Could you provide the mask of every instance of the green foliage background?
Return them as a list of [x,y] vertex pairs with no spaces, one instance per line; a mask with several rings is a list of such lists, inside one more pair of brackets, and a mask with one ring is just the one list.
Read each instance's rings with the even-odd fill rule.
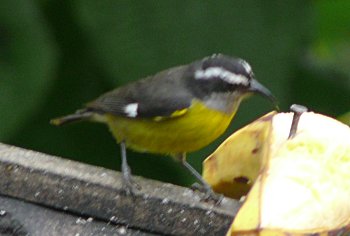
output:
[[[252,0],[238,1],[228,0],[150,1],[122,1],[102,0],[96,1],[0,0],[0,141],[10,144],[113,169],[120,170],[119,149],[104,125],[84,123],[58,128],[49,125],[49,120],[54,117],[73,112],[86,102],[115,87],[173,66],[186,63],[218,52],[244,58],[251,64],[259,81],[271,90],[279,100],[283,111],[293,103],[303,104],[315,111],[333,116],[337,116],[350,110],[350,1],[332,1],[276,0],[266,1]],[[142,154],[129,151],[129,162],[134,174],[184,185],[194,180],[170,158]],[[268,102],[258,97],[253,97],[242,105],[231,128],[225,135],[208,147],[189,155],[189,160],[197,169],[201,169],[201,161],[209,154],[234,130],[273,109]]]

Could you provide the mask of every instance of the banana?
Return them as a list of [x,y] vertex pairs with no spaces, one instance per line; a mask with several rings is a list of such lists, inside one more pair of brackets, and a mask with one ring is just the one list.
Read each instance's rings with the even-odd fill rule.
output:
[[296,133],[292,138],[288,138],[293,117],[293,113],[278,113],[272,112],[250,124],[235,133],[219,146],[217,150],[206,159],[203,164],[203,177],[215,190],[228,196],[238,198],[250,191],[235,218],[227,235],[261,235],[268,236],[289,235],[293,236],[308,235],[350,235],[350,128],[332,118],[311,112],[306,112],[301,115]]

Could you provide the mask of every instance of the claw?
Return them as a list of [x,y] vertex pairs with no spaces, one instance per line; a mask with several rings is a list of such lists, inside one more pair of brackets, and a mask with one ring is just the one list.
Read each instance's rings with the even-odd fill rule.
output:
[[216,205],[220,205],[224,197],[222,194],[218,194],[216,193],[208,186],[203,185],[196,182],[191,187],[192,190],[197,191],[204,193],[204,196],[200,199],[203,201],[208,202],[212,202]]
[[123,172],[122,190],[126,193],[124,194],[128,195],[133,196],[135,192],[136,189],[138,191],[141,190],[141,186],[134,181],[131,177],[131,176],[126,177]]

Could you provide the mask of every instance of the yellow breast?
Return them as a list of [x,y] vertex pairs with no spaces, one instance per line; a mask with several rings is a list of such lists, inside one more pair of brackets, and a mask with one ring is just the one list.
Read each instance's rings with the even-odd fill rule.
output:
[[199,102],[194,102],[185,114],[174,118],[164,119],[136,119],[121,117],[109,114],[105,118],[108,125],[111,131],[116,138],[118,142],[125,141],[127,146],[138,151],[142,151],[154,153],[167,154],[174,154],[195,151],[207,145],[216,139],[226,130],[232,119],[235,113],[236,109],[230,115],[213,109],[209,109]]

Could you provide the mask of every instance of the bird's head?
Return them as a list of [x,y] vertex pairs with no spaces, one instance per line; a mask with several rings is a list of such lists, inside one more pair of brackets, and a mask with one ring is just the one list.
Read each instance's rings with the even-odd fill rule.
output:
[[273,103],[276,108],[278,108],[276,99],[275,98],[270,91],[256,80],[251,67],[245,60],[238,58],[234,58],[220,54],[215,54],[213,55],[192,63],[188,67],[185,76],[187,78],[188,86],[195,96],[202,100],[209,100],[215,98],[215,103],[225,98],[239,101],[248,95],[253,94],[259,94],[269,99]]

